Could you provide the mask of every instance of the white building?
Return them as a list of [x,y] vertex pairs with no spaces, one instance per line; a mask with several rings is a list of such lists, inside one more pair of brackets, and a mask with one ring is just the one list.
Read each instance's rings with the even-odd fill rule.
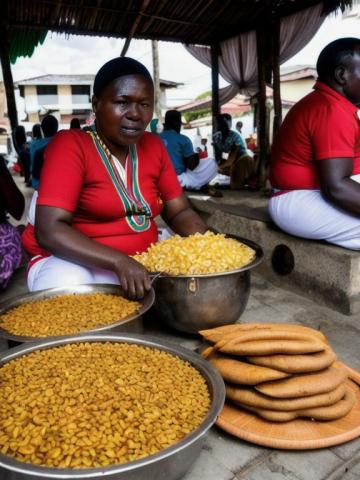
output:
[[[59,121],[60,125],[66,127],[74,116],[80,119],[81,124],[91,123],[92,119],[92,109],[91,105],[92,87],[94,79],[94,75],[50,75],[50,74],[19,81],[14,83],[15,88],[19,88],[20,96],[24,99],[25,107],[26,121],[30,124],[38,123],[45,115],[50,113],[56,116]],[[177,88],[179,83],[170,81],[160,80],[161,97],[160,102],[162,108],[166,110],[166,90],[170,88]]]

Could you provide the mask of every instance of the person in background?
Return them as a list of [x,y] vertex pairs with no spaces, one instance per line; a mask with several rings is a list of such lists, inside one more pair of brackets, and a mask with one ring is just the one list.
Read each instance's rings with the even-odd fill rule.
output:
[[[174,166],[180,183],[183,188],[198,190],[207,186],[210,181],[217,175],[217,166],[214,158],[207,157],[199,161],[199,155],[195,152],[191,141],[187,136],[180,133],[182,124],[181,119],[181,113],[175,110],[168,110],[165,115],[164,131],[160,134]],[[212,195],[214,189],[210,189],[208,193]]]
[[360,131],[359,127],[360,115],[360,38],[341,38],[330,43],[320,53],[317,62],[318,79],[314,86],[314,91],[302,99],[290,110],[276,135],[272,150],[272,160],[270,168],[270,179],[274,193],[269,202],[269,212],[275,223],[286,232],[296,236],[316,240],[321,240],[350,249],[360,250]]
[[81,128],[80,121],[78,118],[72,118],[70,124],[70,129],[79,129]]
[[[37,123],[33,125],[32,130],[32,141],[35,141],[43,138],[42,130],[41,129],[41,125],[38,123]],[[31,143],[30,145],[30,150],[31,148]]]
[[150,273],[138,262],[131,257],[138,252],[143,252],[159,238],[154,218],[160,214],[173,231],[182,236],[205,232],[207,228],[203,221],[191,208],[183,193],[170,159],[161,139],[145,130],[153,115],[154,87],[150,72],[139,62],[129,57],[117,57],[103,65],[95,76],[92,104],[96,119],[91,131],[71,129],[60,131],[46,149],[35,216],[35,225],[28,224],[22,238],[25,248],[32,256],[28,271],[28,286],[30,291],[72,284],[95,283],[119,283],[130,298],[141,298],[151,288]]
[[155,119],[152,119],[149,125],[151,133],[158,135],[163,131],[163,126],[161,122],[160,122],[158,118],[153,118]]
[[207,138],[201,138],[200,147],[197,148],[197,151],[199,155],[199,158],[200,160],[208,157],[207,142],[208,141]]
[[45,150],[52,138],[57,132],[58,128],[58,122],[56,118],[52,115],[48,115],[43,118],[41,124],[41,128],[44,134],[44,138],[37,140],[34,144],[30,146],[31,158],[31,172],[32,180],[31,178],[32,187],[36,190],[38,189],[39,185],[41,169],[42,169],[44,158],[44,154]]
[[20,266],[22,258],[22,251],[20,234],[17,228],[10,224],[7,217],[9,214],[19,221],[25,209],[25,202],[24,197],[14,181],[6,165],[4,157],[0,155],[0,291],[6,287],[15,270]]
[[26,134],[24,126],[20,125],[14,129],[13,141],[14,139],[14,146],[18,156],[18,162],[21,168],[21,172],[24,177],[24,180],[27,186],[31,186],[30,177],[30,160],[29,147],[27,141]]
[[[230,176],[230,188],[234,189],[244,187],[248,181],[254,174],[255,168],[253,159],[248,154],[243,140],[239,133],[231,130],[232,119],[230,115],[225,113],[218,115],[216,119],[217,129],[213,137],[213,143],[216,154],[220,161],[219,174]],[[227,154],[227,159],[224,158],[224,154]]]

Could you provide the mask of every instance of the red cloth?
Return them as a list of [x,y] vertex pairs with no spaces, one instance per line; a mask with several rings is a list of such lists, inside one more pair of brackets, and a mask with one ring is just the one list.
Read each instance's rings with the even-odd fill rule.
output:
[[[37,205],[45,205],[63,209],[74,213],[73,227],[94,240],[129,255],[146,250],[150,244],[157,241],[157,227],[152,218],[150,228],[143,232],[134,232],[125,220],[125,210],[108,173],[103,164],[90,135],[80,130],[59,131],[46,150],[44,165],[42,171]],[[139,187],[152,212],[152,217],[158,216],[163,207],[163,201],[173,200],[183,193],[177,178],[174,168],[161,139],[146,132],[137,146]],[[32,255],[44,255],[44,251],[37,245],[33,230],[29,227],[23,235],[23,247]]]
[[319,189],[319,182],[315,162],[333,158],[353,158],[353,174],[360,174],[360,134],[358,112],[358,108],[347,99],[325,84],[317,82],[314,87],[315,91],[311,93],[298,102],[288,113],[278,133],[275,138],[272,150],[272,159],[270,171],[270,180],[273,187],[283,190],[310,189]]

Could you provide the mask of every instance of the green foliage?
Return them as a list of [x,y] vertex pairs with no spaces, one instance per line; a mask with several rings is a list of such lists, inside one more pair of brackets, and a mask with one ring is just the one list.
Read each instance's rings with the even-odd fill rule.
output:
[[[197,119],[200,118],[206,117],[210,115],[211,115],[211,107],[207,107],[209,108],[203,108],[192,111],[185,112],[183,115],[187,123]],[[204,99],[208,97],[211,97],[211,91],[206,91],[196,97],[195,100],[199,100]]]
[[197,119],[200,118],[206,117],[210,115],[211,115],[211,108],[205,108],[200,110],[185,112],[183,115],[187,123]]

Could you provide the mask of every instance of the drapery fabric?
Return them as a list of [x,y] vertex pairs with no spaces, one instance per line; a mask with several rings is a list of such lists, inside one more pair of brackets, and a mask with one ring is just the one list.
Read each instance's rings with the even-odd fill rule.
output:
[[[220,43],[221,56],[219,58],[219,73],[230,85],[219,90],[219,96],[220,104],[224,104],[238,93],[240,93],[251,96],[257,92],[257,66],[256,43],[256,31],[250,31]],[[289,16],[281,18],[280,23],[280,64],[285,62],[301,50],[311,39],[315,34],[327,16],[323,14],[323,2],[319,4]],[[210,47],[206,46],[188,45],[185,48],[196,58],[206,65],[211,67],[211,56]]]

